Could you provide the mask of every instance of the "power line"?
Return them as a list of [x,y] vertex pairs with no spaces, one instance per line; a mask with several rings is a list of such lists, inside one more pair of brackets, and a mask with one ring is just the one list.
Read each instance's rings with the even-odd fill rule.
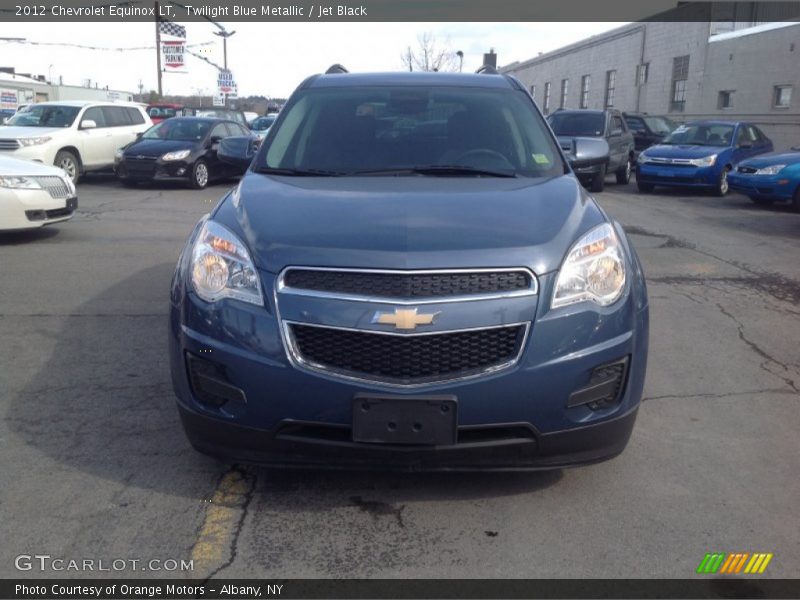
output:
[[[62,42],[42,42],[20,39],[0,39],[2,42],[24,44],[39,46],[52,46],[69,47],[82,49],[121,52],[147,50],[154,50],[155,46],[119,47],[104,47]],[[206,46],[216,44],[215,40],[187,45],[187,48]]]

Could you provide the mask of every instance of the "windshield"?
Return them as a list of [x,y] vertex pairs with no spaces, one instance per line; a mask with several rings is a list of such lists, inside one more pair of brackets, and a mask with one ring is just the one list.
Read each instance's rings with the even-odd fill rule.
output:
[[213,122],[204,120],[187,118],[177,118],[164,121],[154,126],[145,132],[142,137],[144,139],[154,139],[178,141],[199,141],[204,139]]
[[734,126],[722,124],[691,124],[679,126],[668,136],[664,139],[663,144],[676,145],[729,146],[733,138]]
[[177,109],[173,107],[151,107],[148,109],[148,113],[151,118],[159,118],[164,119],[168,118],[175,117],[177,113]]
[[70,127],[80,111],[80,107],[53,105],[34,105],[15,115],[8,120],[7,125],[31,127]]
[[554,132],[559,136],[567,136],[598,137],[603,135],[605,125],[605,121],[603,113],[560,113],[556,112],[548,118]]
[[408,85],[305,89],[298,92],[284,110],[285,114],[277,130],[273,128],[256,162],[256,169],[279,169],[283,171],[325,171],[329,174],[345,175],[388,174],[411,174],[455,176],[489,175],[541,177],[561,174],[565,170],[559,153],[543,121],[526,95],[520,92],[485,88]]
[[677,126],[675,123],[663,117],[643,117],[643,118],[650,130],[657,134],[668,134],[674,130]]
[[263,131],[269,129],[276,119],[276,117],[260,117],[253,121],[252,125],[252,129],[256,131]]

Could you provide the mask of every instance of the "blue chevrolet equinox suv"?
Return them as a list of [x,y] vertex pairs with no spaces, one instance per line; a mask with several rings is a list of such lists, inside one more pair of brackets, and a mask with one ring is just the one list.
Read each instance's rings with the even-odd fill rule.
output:
[[474,74],[414,73],[351,74],[338,65],[301,83],[257,150],[247,138],[226,138],[218,149],[221,159],[250,165],[244,177],[194,229],[178,261],[171,287],[169,345],[172,377],[182,423],[192,445],[201,452],[238,461],[278,466],[434,470],[497,470],[553,468],[596,462],[618,455],[629,441],[642,394],[648,352],[648,303],[642,267],[624,231],[579,184],[539,109],[519,82],[486,66]]

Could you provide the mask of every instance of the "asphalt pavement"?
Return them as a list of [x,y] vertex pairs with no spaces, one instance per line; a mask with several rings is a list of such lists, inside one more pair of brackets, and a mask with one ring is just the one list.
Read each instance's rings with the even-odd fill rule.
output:
[[[199,192],[180,188],[122,188],[110,177],[96,176],[79,184],[80,211],[72,221],[35,232],[0,235],[0,518],[0,577],[106,576],[96,571],[17,570],[18,555],[47,555],[68,560],[143,561],[114,574],[123,576],[240,577],[691,577],[706,552],[773,552],[765,577],[794,577],[800,570],[800,435],[800,215],[780,207],[757,207],[743,197],[670,192],[641,195],[631,186],[610,185],[598,197],[603,208],[625,225],[645,265],[651,302],[651,348],[644,402],[628,449],[614,460],[587,467],[539,473],[445,475],[321,472],[279,472],[216,461],[194,452],[185,439],[174,406],[166,350],[168,285],[176,259],[193,225],[232,184],[220,184]],[[192,571],[142,571],[142,564],[153,559],[194,561]]]

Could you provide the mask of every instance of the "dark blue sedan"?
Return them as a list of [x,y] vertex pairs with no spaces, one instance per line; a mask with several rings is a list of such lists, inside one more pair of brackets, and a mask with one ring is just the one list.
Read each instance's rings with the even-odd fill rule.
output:
[[800,145],[789,151],[762,155],[739,163],[729,177],[730,188],[749,196],[754,203],[761,204],[770,204],[775,201],[790,202],[794,210],[800,212]]
[[688,187],[707,189],[722,197],[729,191],[728,176],[733,167],[744,159],[773,150],[773,144],[759,128],[749,123],[726,121],[696,121],[678,127],[659,144],[651,147],[640,154],[637,162],[636,177],[639,191],[650,192],[657,186]]
[[178,262],[172,283],[169,334],[171,372],[183,426],[194,448],[212,455],[271,465],[419,470],[536,469],[590,463],[610,458],[623,451],[631,434],[642,395],[648,352],[648,301],[642,267],[621,225],[610,218],[577,181],[544,119],[524,87],[513,78],[496,73],[464,74],[425,73],[347,74],[338,66],[335,73],[308,78],[295,92],[254,156],[245,139],[222,141],[219,158],[250,166],[238,186],[196,225]]

